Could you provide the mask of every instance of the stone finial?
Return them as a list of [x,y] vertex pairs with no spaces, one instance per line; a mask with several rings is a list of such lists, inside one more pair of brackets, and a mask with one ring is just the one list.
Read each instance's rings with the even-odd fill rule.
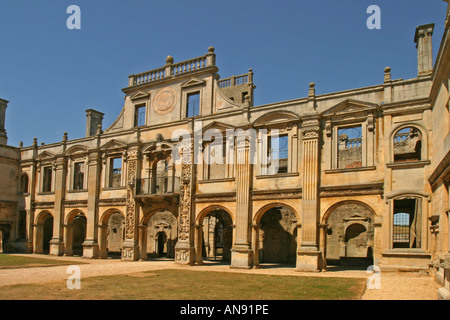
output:
[[386,67],[384,70],[384,81],[385,83],[389,81],[391,81],[391,69],[390,67]]
[[210,53],[214,53],[215,49],[213,46],[211,46],[208,48],[208,52]]
[[174,60],[174,58],[170,55],[168,55],[166,59],[166,64],[171,65],[169,64],[173,64]]
[[311,96],[315,96],[315,83],[313,82],[312,81],[309,85],[309,94],[310,98]]
[[67,142],[68,138],[68,133],[66,132],[64,132],[62,141],[65,142]]
[[38,143],[37,140],[38,140],[35,136],[33,139],[33,144],[32,145],[33,147],[37,147]]
[[23,148],[23,141],[20,141],[19,144],[19,148]]

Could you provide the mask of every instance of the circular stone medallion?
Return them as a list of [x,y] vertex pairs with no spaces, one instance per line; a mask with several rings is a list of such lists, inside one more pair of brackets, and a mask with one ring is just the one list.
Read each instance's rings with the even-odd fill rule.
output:
[[163,88],[157,92],[155,96],[153,106],[154,104],[154,109],[157,113],[162,114],[168,113],[172,111],[175,105],[176,99],[174,90],[170,88]]

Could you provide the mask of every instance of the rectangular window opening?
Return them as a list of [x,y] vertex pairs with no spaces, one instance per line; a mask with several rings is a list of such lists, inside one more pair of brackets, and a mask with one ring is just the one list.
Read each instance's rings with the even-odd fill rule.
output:
[[42,191],[45,192],[51,192],[52,190],[52,167],[50,166],[43,168],[43,182]]
[[84,187],[84,182],[85,166],[84,162],[78,162],[74,164],[74,172],[73,189],[76,190],[82,190]]
[[403,199],[399,200],[394,200],[393,227],[393,248],[420,248],[421,244],[421,218],[418,199]]
[[119,187],[121,186],[121,182],[122,162],[122,158],[117,157],[119,158],[112,158],[111,161],[110,180],[110,187]]
[[337,157],[338,163],[338,169],[343,169],[358,168],[362,167],[362,129],[361,125],[357,125],[359,126],[343,127],[338,129],[338,153]]
[[281,135],[279,136],[269,136],[268,143],[268,149],[267,147],[268,155],[267,153],[268,159],[268,166],[272,165],[272,161],[278,161],[278,173],[288,173],[288,135]]
[[135,109],[135,124],[134,122],[135,127],[145,126],[146,124],[146,105],[144,104],[140,105],[137,105]]
[[198,92],[194,93],[188,94],[187,99],[187,108],[186,117],[194,117],[199,115],[200,113],[200,94],[201,93]]

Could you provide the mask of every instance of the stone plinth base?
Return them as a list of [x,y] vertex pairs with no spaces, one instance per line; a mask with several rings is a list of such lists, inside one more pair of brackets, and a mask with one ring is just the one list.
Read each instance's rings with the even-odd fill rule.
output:
[[83,258],[87,258],[90,259],[98,258],[99,254],[99,247],[98,243],[94,240],[85,240],[82,245],[83,245]]
[[191,244],[190,242],[180,241],[178,241],[175,247],[175,263],[179,264],[188,265],[194,265],[195,263],[195,249]]
[[125,240],[122,245],[122,253],[121,260],[128,261],[138,261],[139,257],[139,248],[134,240]]
[[49,255],[62,256],[64,253],[64,242],[59,239],[51,239],[50,244],[50,246]]
[[297,258],[295,271],[304,272],[319,272],[323,269],[322,262],[322,253],[315,248],[305,248],[297,251]]
[[247,246],[243,247],[236,247],[238,246],[231,248],[231,264],[230,268],[239,269],[249,269],[253,267],[253,251],[248,248]]

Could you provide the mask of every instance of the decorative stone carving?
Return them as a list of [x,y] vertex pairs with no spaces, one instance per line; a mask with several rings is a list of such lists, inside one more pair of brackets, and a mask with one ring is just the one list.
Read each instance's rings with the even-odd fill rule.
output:
[[154,109],[158,114],[163,114],[170,113],[173,109],[175,107],[176,101],[176,96],[175,91],[171,88],[163,88],[156,93],[153,103]]

